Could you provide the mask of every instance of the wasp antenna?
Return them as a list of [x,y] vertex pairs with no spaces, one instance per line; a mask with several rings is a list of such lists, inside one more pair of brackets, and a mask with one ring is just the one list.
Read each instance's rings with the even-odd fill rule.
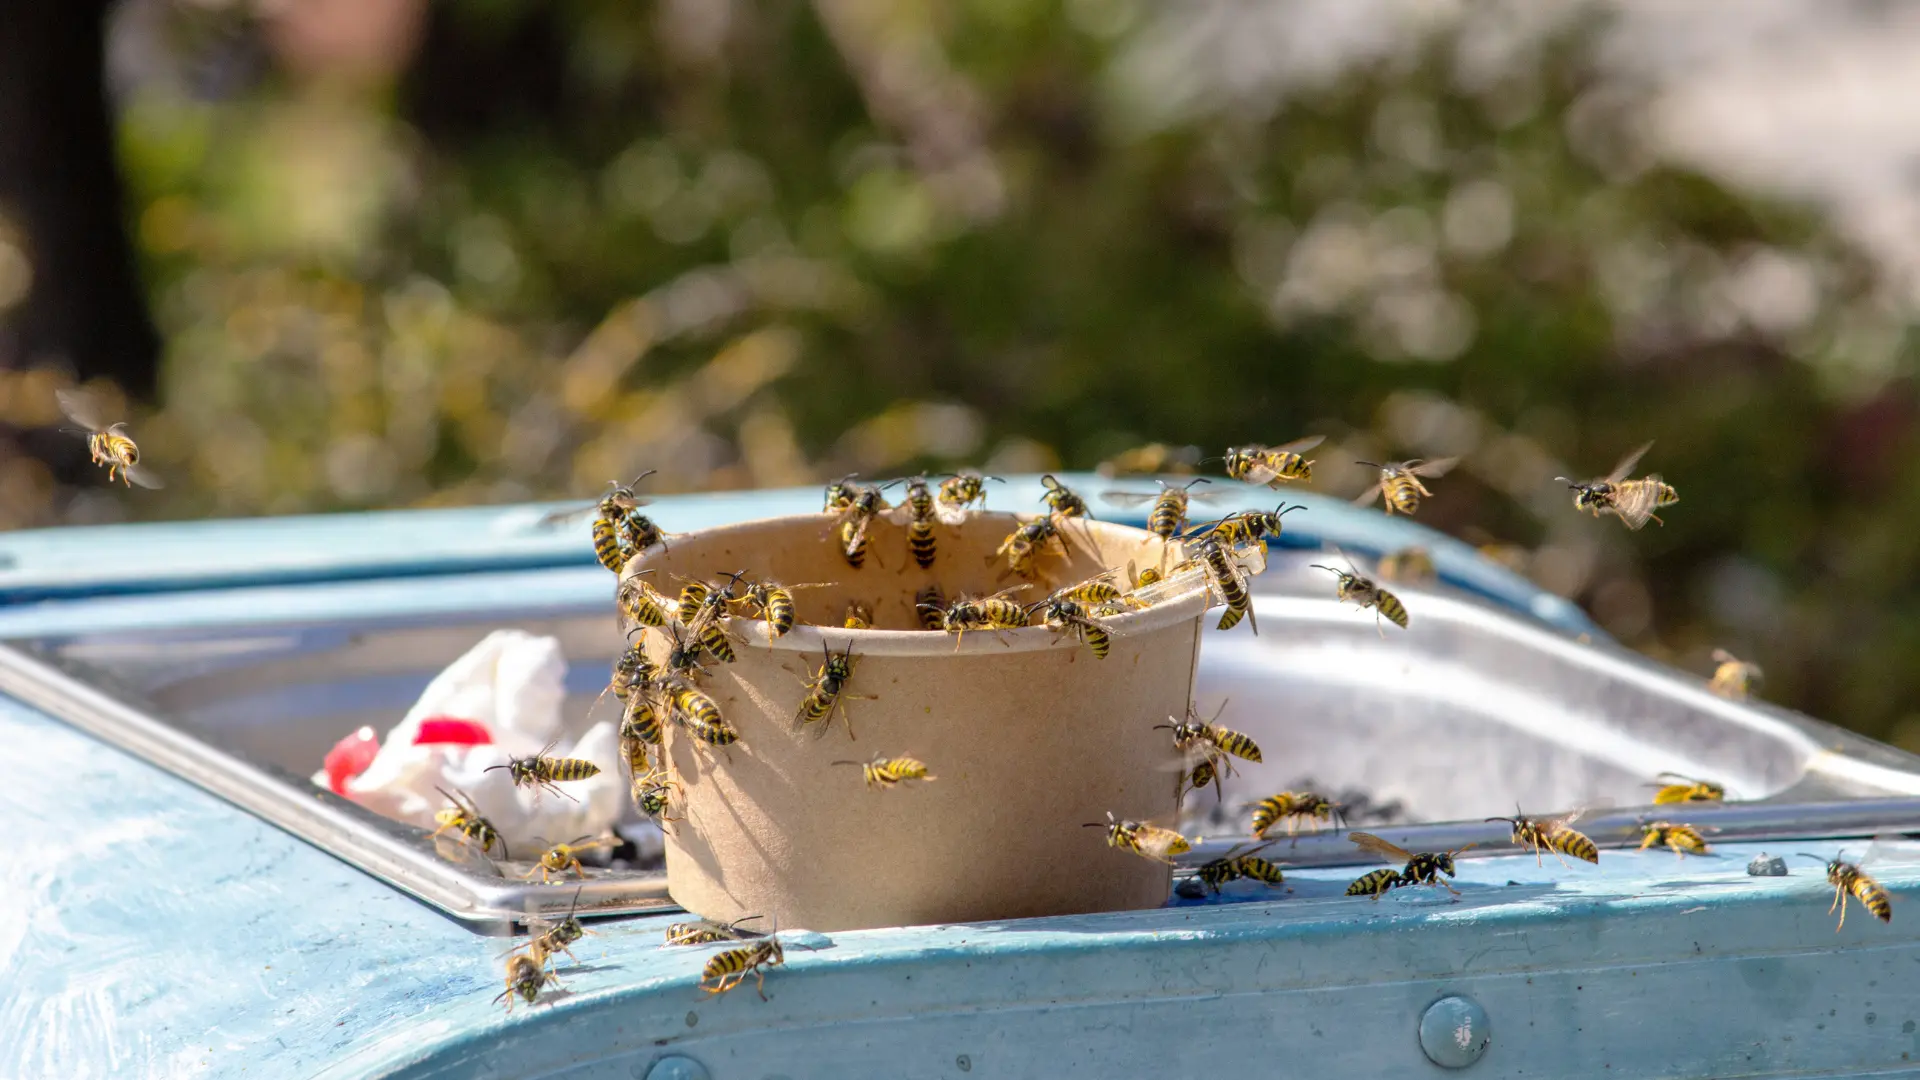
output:
[[843,760],[831,762],[832,765],[863,765],[867,763],[857,761]]
[[1361,460],[1356,460],[1355,464],[1359,464],[1379,468],[1383,468],[1382,464],[1369,461]]

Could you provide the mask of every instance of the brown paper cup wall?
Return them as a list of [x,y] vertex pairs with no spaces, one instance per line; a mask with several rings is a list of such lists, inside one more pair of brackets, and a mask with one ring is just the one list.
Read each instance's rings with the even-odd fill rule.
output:
[[[739,570],[788,585],[822,584],[794,592],[800,626],[770,642],[765,622],[729,619],[738,660],[714,665],[704,687],[742,738],[736,745],[710,748],[669,722],[664,746],[681,788],[665,831],[669,889],[676,903],[718,922],[759,915],[753,926],[836,930],[1160,907],[1171,885],[1169,867],[1106,845],[1106,833],[1082,825],[1115,816],[1172,824],[1181,759],[1160,724],[1183,714],[1190,699],[1206,595],[1200,589],[1102,622],[1114,630],[1110,655],[1100,660],[1080,641],[1042,627],[954,635],[920,630],[913,597],[931,581],[948,596],[984,596],[1017,582],[992,553],[1019,522],[1010,514],[976,512],[960,525],[937,527],[938,554],[930,570],[913,563],[903,525],[874,520],[864,568],[851,568],[838,550],[831,514],[771,519],[678,536],[632,560],[627,574],[650,570],[656,589],[676,596],[683,579],[710,581]],[[1040,555],[1036,582],[1015,596],[1026,604],[1113,567],[1162,565],[1163,541],[1141,530],[1099,522],[1068,523],[1072,556]],[[797,716],[807,680],[823,663],[823,647],[854,650],[854,673],[844,710],[803,730]],[[919,758],[935,779],[869,789],[858,766],[876,755]],[[876,630],[840,630],[850,599],[872,607]],[[667,653],[666,635],[649,630],[648,651],[658,660]]]

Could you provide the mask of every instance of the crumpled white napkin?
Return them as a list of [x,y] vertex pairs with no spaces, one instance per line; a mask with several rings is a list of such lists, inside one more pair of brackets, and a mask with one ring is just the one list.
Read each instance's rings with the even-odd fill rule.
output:
[[[546,845],[607,833],[621,817],[629,795],[619,761],[618,730],[608,721],[595,722],[576,742],[566,739],[561,715],[567,667],[557,639],[506,628],[490,634],[435,677],[403,719],[388,733],[368,769],[345,783],[347,797],[383,815],[426,828],[435,828],[434,814],[449,804],[435,788],[464,793],[503,837],[515,861],[535,860]],[[506,769],[486,770],[545,750],[549,755],[586,758],[602,768],[593,778],[558,785],[576,801],[548,790],[515,787]],[[414,745],[422,720],[443,715],[476,721],[489,727],[494,743],[480,746]],[[324,772],[314,781],[325,786]]]

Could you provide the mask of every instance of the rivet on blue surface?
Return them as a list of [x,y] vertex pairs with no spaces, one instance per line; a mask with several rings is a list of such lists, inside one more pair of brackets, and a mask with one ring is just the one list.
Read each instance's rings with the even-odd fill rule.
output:
[[656,1060],[645,1075],[645,1080],[710,1080],[710,1074],[702,1064],[690,1058],[677,1055],[672,1055]]
[[1490,1022],[1484,1009],[1470,998],[1448,995],[1428,1007],[1419,1024],[1419,1041],[1426,1056],[1437,1065],[1447,1068],[1463,1068],[1474,1063],[1483,1055],[1490,1042]]

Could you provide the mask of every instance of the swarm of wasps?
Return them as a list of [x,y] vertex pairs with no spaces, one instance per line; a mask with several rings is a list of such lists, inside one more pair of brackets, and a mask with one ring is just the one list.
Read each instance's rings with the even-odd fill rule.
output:
[[[1042,477],[1044,512],[1021,518],[989,558],[1018,582],[993,594],[949,596],[928,582],[912,598],[921,628],[955,636],[1041,626],[1077,641],[1102,660],[1110,654],[1113,630],[1104,620],[1150,605],[1154,587],[1186,573],[1199,580],[1225,611],[1217,626],[1225,631],[1244,621],[1258,634],[1249,581],[1260,565],[1247,554],[1281,535],[1289,504],[1194,522],[1194,507],[1217,500],[1207,477],[1158,482],[1158,491],[1109,490],[1102,495],[1116,506],[1147,507],[1147,529],[1166,543],[1172,564],[1107,572],[1027,600],[1047,560],[1072,558],[1077,523],[1093,517],[1088,501],[1052,475]],[[624,629],[660,629],[672,646],[658,662],[635,644],[616,661],[607,691],[625,706],[621,731],[636,807],[666,824],[678,786],[659,752],[663,724],[678,723],[699,742],[717,749],[740,739],[701,684],[712,666],[734,661],[734,616],[760,617],[769,640],[786,635],[796,623],[793,591],[823,585],[785,585],[740,571],[721,571],[711,581],[681,581],[676,596],[661,592],[645,574],[624,576],[615,599]],[[884,516],[904,527],[907,559],[927,571],[941,559],[940,533],[983,505],[992,476],[965,472],[865,483],[853,474],[827,485],[822,510],[833,519],[827,538],[851,568],[888,561],[869,544],[872,523]],[[1284,889],[1284,863],[1268,857],[1269,849],[1305,830],[1345,829],[1344,806],[1321,793],[1283,790],[1251,805],[1250,839],[1187,870],[1198,889],[1216,894],[1235,880]],[[702,965],[702,988],[724,994],[752,976],[763,999],[765,975],[785,960],[780,937],[748,930],[745,919],[731,924],[680,924],[666,933],[671,946],[728,944]],[[1161,724],[1184,759],[1175,798],[1221,786],[1238,761],[1262,762],[1255,740],[1190,710]],[[1390,865],[1358,877],[1346,891],[1373,897],[1416,885],[1453,890],[1456,857],[1476,846],[1412,852],[1370,832],[1348,832],[1357,849]],[[1678,497],[1660,477],[1629,478],[1648,446],[1642,446],[1603,479],[1570,484],[1576,508],[1639,529]],[[602,564],[620,571],[633,556],[671,537],[643,516],[634,490],[641,478],[616,486],[595,505],[594,544]],[[819,665],[806,677],[796,725],[829,731],[837,714],[855,739],[848,703],[873,697],[852,691],[857,659],[851,639],[842,647],[823,644]],[[1313,479],[1315,436],[1276,446],[1233,446],[1222,460],[1230,478],[1273,488]],[[1510,829],[1511,843],[1537,856],[1598,863],[1598,844],[1574,827],[1582,812],[1532,818],[1517,809],[1512,817],[1488,818]],[[1380,475],[1356,503],[1381,501],[1387,514],[1414,514],[1459,459],[1365,463]],[[1120,818],[1109,811],[1100,823],[1109,847],[1172,865],[1197,842],[1152,822]],[[509,965],[508,992],[530,1002],[554,978],[547,962],[579,935],[564,923],[544,929]],[[1346,567],[1330,565],[1337,599],[1375,612],[1377,628],[1410,625],[1405,604],[1334,548]],[[832,763],[857,769],[865,786],[883,791],[936,779],[929,765],[913,757],[878,753]],[[1879,919],[1891,919],[1887,894],[1858,866],[1837,857],[1825,863],[1837,906],[1851,894]],[[1662,845],[1682,857],[1709,853],[1711,827],[1644,818],[1637,825],[1642,850]],[[1427,551],[1410,547],[1379,561],[1384,580],[1422,583],[1438,576]],[[580,770],[543,755],[506,765],[518,783],[554,785]],[[1715,691],[1738,697],[1760,676],[1757,667],[1716,652]],[[1654,797],[1656,804],[1713,801],[1725,797],[1720,785],[1675,776]],[[470,805],[451,799],[440,825],[490,849],[486,828]],[[540,876],[581,872],[575,853],[594,843],[586,838],[551,848],[535,866]],[[855,599],[845,606],[844,628],[873,629],[875,605]],[[1197,463],[1192,454],[1161,449],[1138,456],[1168,465]],[[1123,476],[1138,471],[1128,459],[1103,472]]]

